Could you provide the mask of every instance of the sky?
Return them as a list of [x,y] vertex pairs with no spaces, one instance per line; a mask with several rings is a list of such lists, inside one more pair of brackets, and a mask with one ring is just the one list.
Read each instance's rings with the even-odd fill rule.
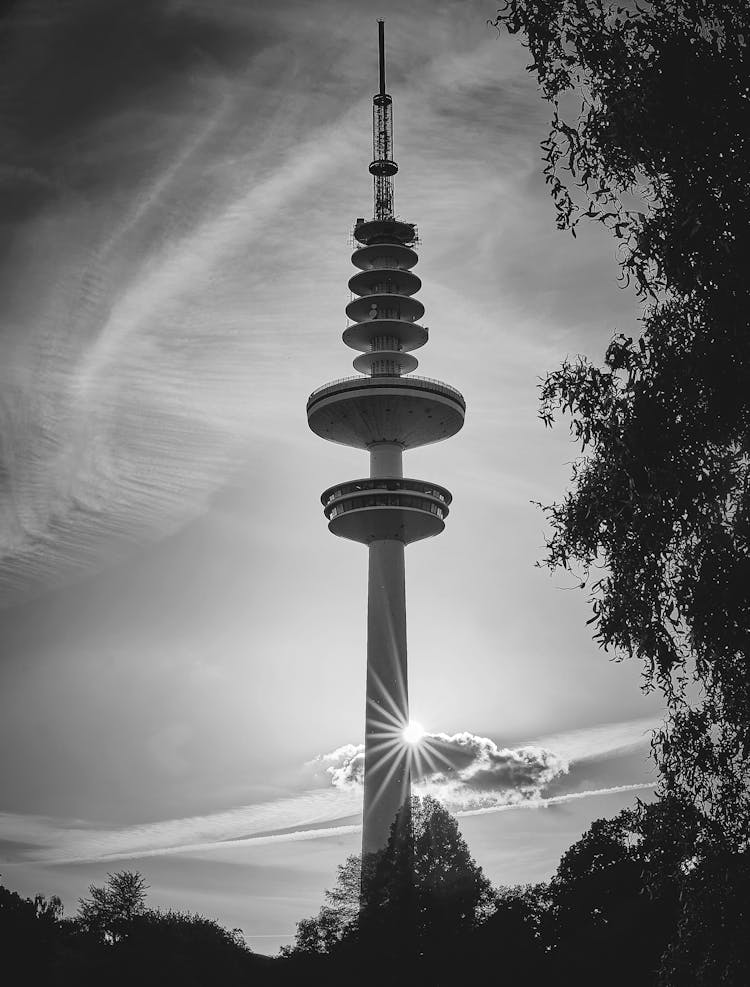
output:
[[197,911],[244,931],[252,948],[271,954],[293,938],[295,922],[316,912],[343,859],[358,850],[365,677],[366,552],[328,533],[318,496],[327,486],[368,473],[365,453],[321,441],[306,428],[305,399],[324,382],[351,374],[352,352],[342,345],[354,219],[371,215],[371,98],[377,87],[377,17],[385,18],[389,90],[394,100],[397,214],[420,228],[419,266],[430,342],[420,353],[420,373],[459,387],[468,404],[465,428],[450,441],[406,453],[405,473],[447,486],[455,497],[444,535],[407,549],[410,709],[451,764],[448,780],[426,774],[417,788],[440,796],[457,815],[472,853],[494,883],[546,880],[564,851],[592,822],[653,793],[648,739],[662,712],[658,696],[643,694],[640,667],[601,652],[591,640],[590,609],[575,577],[535,566],[544,554],[545,520],[536,505],[562,498],[577,452],[564,423],[546,430],[537,417],[539,381],[579,352],[600,360],[613,333],[639,331],[636,296],[619,284],[615,244],[601,228],[570,235],[556,230],[538,149],[549,120],[519,41],[490,27],[494,4],[467,0],[302,3],[298,0],[70,0],[63,4],[19,0],[3,9],[0,279],[0,870],[4,884],[24,894],[60,894],[70,915],[90,885],[125,867],[145,874],[151,904]]

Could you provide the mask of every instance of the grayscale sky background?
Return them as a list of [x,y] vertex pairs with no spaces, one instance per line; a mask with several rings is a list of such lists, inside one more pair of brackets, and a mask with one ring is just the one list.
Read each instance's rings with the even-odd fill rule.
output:
[[[545,519],[530,501],[561,498],[576,454],[565,425],[546,431],[537,417],[538,379],[569,354],[601,358],[613,331],[637,332],[637,299],[618,285],[615,244],[597,228],[574,239],[556,229],[539,156],[550,110],[539,99],[521,44],[487,26],[495,5],[471,0],[256,2],[252,0],[38,0],[5,7],[0,237],[0,636],[0,872],[16,891],[62,894],[70,914],[89,884],[122,867],[140,869],[151,886],[150,903],[196,910],[245,931],[253,948],[270,953],[292,938],[296,921],[315,912],[341,861],[359,847],[356,757],[364,722],[366,552],[327,533],[318,496],[331,483],[367,474],[365,454],[320,441],[306,428],[305,399],[316,386],[351,373],[352,352],[342,345],[354,218],[371,215],[371,98],[377,84],[377,16],[386,18],[389,90],[394,98],[397,213],[420,227],[420,277],[431,343],[419,353],[421,373],[458,386],[469,403],[465,429],[453,440],[406,455],[406,474],[445,484],[456,499],[444,534],[406,552],[412,714],[431,732],[447,735],[463,772],[450,794],[472,852],[494,883],[526,882],[550,876],[563,850],[595,819],[651,793],[648,739],[661,707],[642,693],[639,667],[611,662],[590,640],[589,610],[573,579],[534,568],[544,546]],[[495,781],[479,790],[470,772],[490,766]]]

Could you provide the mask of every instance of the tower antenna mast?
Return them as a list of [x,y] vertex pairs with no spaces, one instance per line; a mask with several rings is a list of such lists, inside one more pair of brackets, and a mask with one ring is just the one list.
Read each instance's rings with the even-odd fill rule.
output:
[[380,82],[379,95],[383,96],[386,95],[385,80],[385,51],[384,28],[384,20],[378,20],[379,30],[379,80]]
[[398,172],[398,166],[392,158],[393,142],[392,99],[385,91],[385,54],[384,21],[379,19],[379,91],[373,98],[373,159],[369,167],[374,179],[374,220],[394,219],[394,199],[393,176]]

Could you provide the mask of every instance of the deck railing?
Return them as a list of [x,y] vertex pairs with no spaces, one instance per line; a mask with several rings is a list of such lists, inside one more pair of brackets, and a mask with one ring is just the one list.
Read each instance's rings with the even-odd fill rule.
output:
[[328,395],[342,391],[373,387],[384,387],[422,390],[443,395],[457,402],[465,412],[466,407],[465,400],[459,391],[441,381],[429,378],[408,375],[398,377],[378,376],[360,376],[343,378],[332,381],[316,389],[308,398],[307,409],[320,400]]
[[447,489],[430,482],[400,477],[390,477],[374,478],[370,477],[353,480],[338,484],[326,490],[321,496],[321,501],[325,507],[337,499],[345,497],[366,494],[373,491],[392,493],[412,493],[423,494],[436,499],[447,506],[452,502],[452,495]]

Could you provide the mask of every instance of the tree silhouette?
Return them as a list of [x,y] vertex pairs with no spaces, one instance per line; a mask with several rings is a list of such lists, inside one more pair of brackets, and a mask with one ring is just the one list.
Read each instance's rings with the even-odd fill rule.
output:
[[[750,5],[734,0],[675,0],[620,6],[601,0],[561,0],[555,4],[508,0],[495,23],[524,35],[543,95],[553,104],[552,130],[543,144],[546,176],[557,207],[558,226],[574,231],[582,217],[608,226],[618,243],[624,280],[633,282],[644,304],[641,339],[614,337],[601,368],[581,359],[566,362],[543,383],[541,415],[547,424],[564,411],[585,455],[574,467],[572,492],[547,510],[552,529],[546,564],[570,569],[591,594],[595,636],[604,647],[643,660],[647,687],[659,686],[668,701],[670,717],[655,746],[665,792],[691,800],[727,850],[742,845],[750,831],[750,291],[746,260],[750,253],[750,206],[748,100]],[[572,100],[581,106],[577,119],[564,118],[561,108]]]
[[367,957],[367,974],[374,982],[397,975],[408,979],[416,970],[435,965],[435,960],[453,962],[458,943],[477,927],[494,906],[495,896],[490,884],[472,857],[454,819],[441,804],[429,796],[422,799],[413,796],[402,808],[392,826],[388,844],[381,853],[368,855],[362,868],[361,857],[351,857],[340,867],[336,886],[325,893],[325,903],[316,917],[298,923],[295,945],[284,953],[289,956],[325,954],[337,957],[345,964],[362,964],[363,957]]
[[0,884],[0,941],[3,945],[3,970],[23,969],[28,982],[41,982],[58,946],[63,908],[60,900],[56,895],[48,898],[41,894],[35,895],[34,900],[24,898]]
[[465,947],[465,963],[477,971],[492,969],[502,970],[502,983],[539,984],[561,979],[561,970],[549,964],[548,952],[551,928],[549,887],[546,883],[496,888],[494,910],[478,928]]
[[108,875],[107,883],[104,887],[90,886],[89,891],[91,897],[87,899],[80,899],[77,919],[81,928],[109,943],[117,942],[126,934],[134,918],[144,913],[148,887],[139,872],[122,871]]
[[353,935],[357,927],[360,907],[360,893],[362,873],[362,861],[360,855],[350,855],[343,865],[339,865],[336,883],[332,889],[326,889],[324,893],[325,902],[317,916],[299,921],[294,947],[283,947],[281,951],[282,955],[303,954],[330,954],[345,937]]

